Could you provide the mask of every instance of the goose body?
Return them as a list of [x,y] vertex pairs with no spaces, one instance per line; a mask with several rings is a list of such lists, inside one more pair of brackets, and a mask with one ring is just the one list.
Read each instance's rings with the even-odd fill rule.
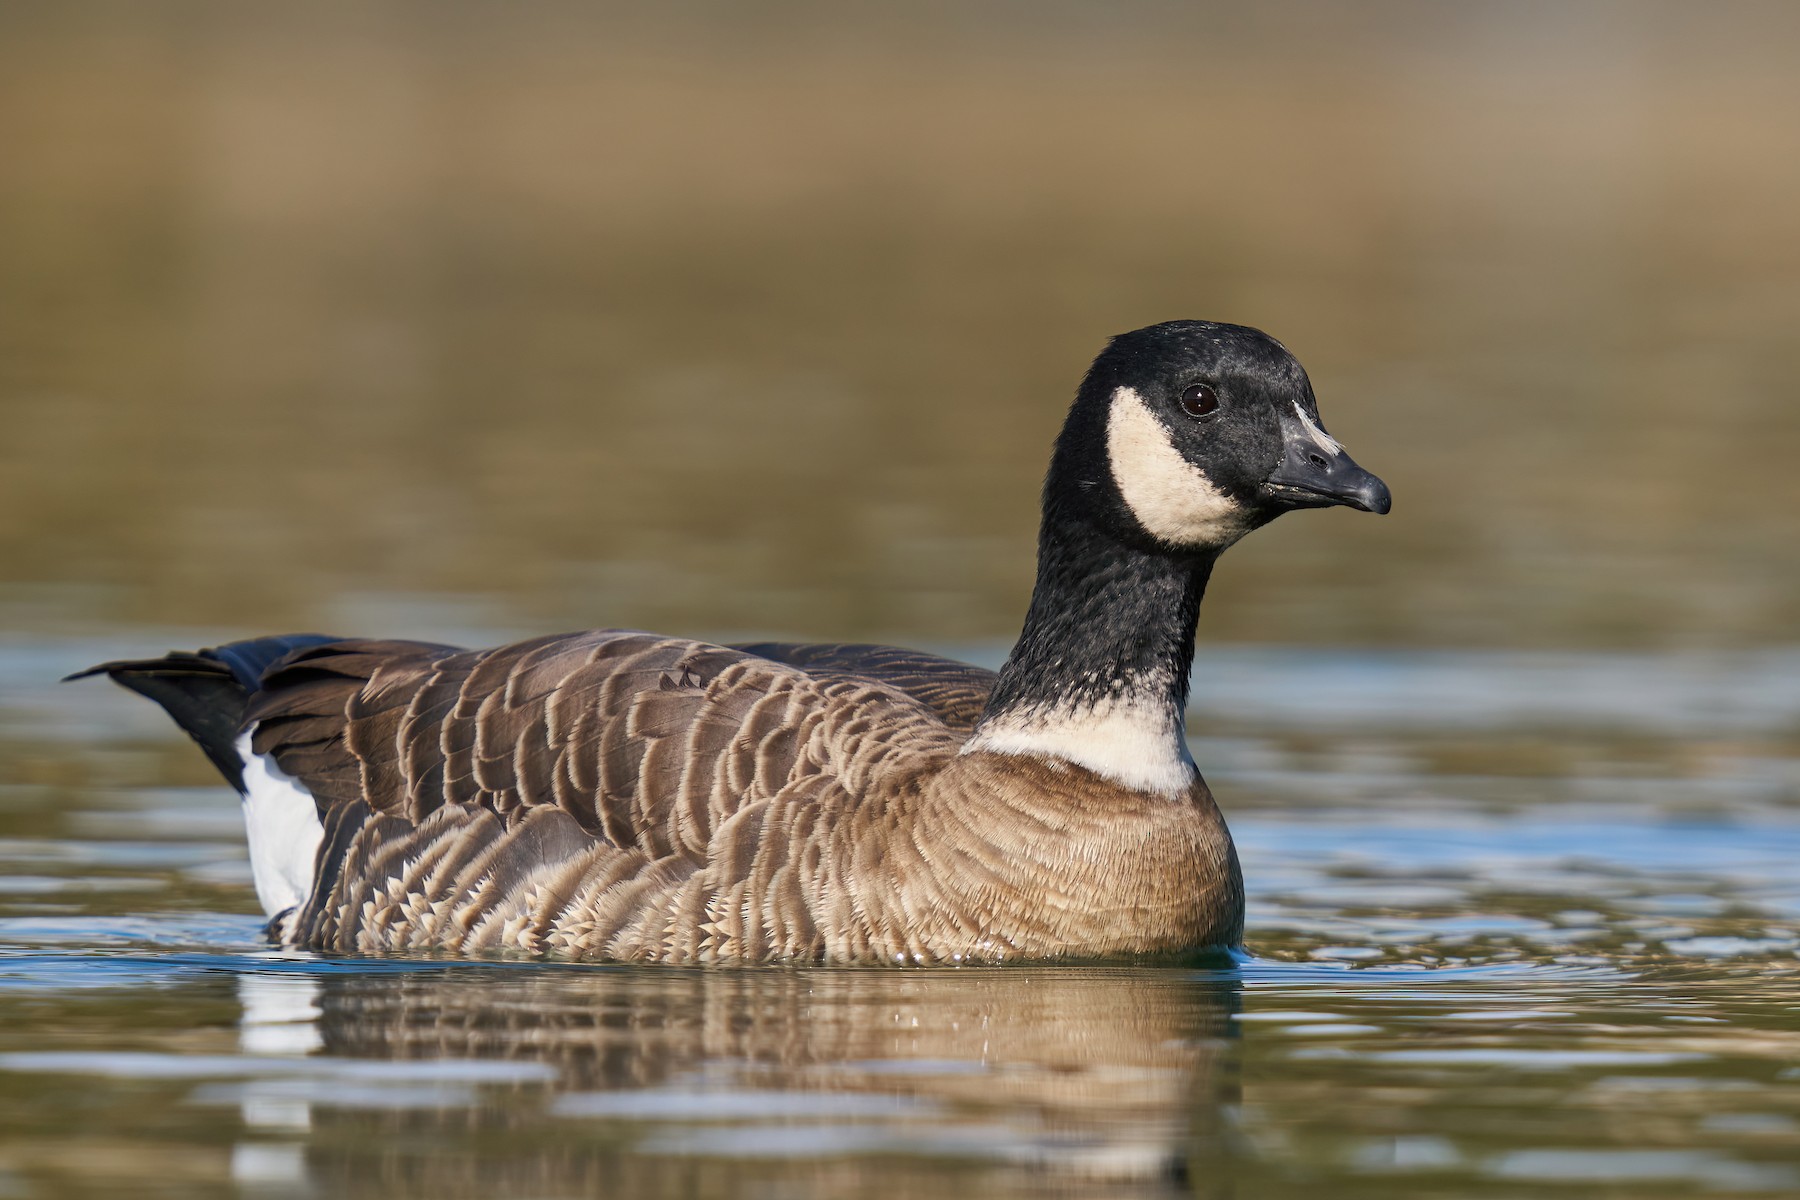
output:
[[1182,715],[1199,602],[1218,553],[1283,510],[1337,503],[1386,512],[1388,492],[1322,431],[1306,374],[1278,343],[1253,329],[1205,322],[1172,322],[1117,337],[1094,363],[1069,414],[1046,481],[1037,584],[1021,638],[999,674],[918,652],[882,646],[765,644],[731,647],[618,629],[550,636],[487,650],[297,634],[92,668],[161,703],[243,795],[256,886],[276,942],[338,952],[506,951],[655,962],[754,961],[961,963],[1024,959],[1170,956],[1235,946],[1242,935],[1243,890],[1228,829],[1186,749]]

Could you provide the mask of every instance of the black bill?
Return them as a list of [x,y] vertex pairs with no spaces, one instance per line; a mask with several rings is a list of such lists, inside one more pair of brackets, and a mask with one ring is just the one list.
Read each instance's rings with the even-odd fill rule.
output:
[[1283,421],[1284,447],[1283,459],[1266,482],[1271,495],[1292,507],[1318,507],[1345,505],[1378,514],[1387,514],[1391,508],[1391,491],[1381,479],[1357,465],[1337,442],[1299,411]]

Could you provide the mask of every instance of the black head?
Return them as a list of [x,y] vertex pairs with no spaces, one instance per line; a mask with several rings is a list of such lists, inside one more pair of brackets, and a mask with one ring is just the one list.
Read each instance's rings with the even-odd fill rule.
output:
[[1324,430],[1307,374],[1281,344],[1254,328],[1203,321],[1175,321],[1114,337],[1089,370],[1062,432],[1046,487],[1045,514],[1084,518],[1129,541],[1148,540],[1165,549],[1216,552],[1289,509],[1343,505],[1383,514],[1391,507],[1389,491],[1379,479],[1358,466]]

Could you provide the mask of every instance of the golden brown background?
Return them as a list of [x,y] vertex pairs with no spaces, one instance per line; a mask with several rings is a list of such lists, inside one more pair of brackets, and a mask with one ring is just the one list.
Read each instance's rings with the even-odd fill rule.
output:
[[[671,1196],[1334,1200],[1797,1196],[1800,1190],[1800,4],[1584,0],[822,4],[0,2],[0,1197]],[[1331,430],[1395,489],[1394,514],[1296,513],[1232,551],[1209,596],[1192,717],[1194,755],[1228,812],[1245,871],[1251,959],[1236,969],[680,972],[543,964],[284,958],[263,946],[235,795],[155,707],[100,682],[54,683],[84,665],[283,628],[488,639],[607,623],[693,634],[884,638],[998,659],[1025,608],[1040,474],[1075,381],[1107,334],[1182,315],[1265,326],[1309,365]]]
[[28,632],[127,626],[402,633],[459,625],[529,630],[617,623],[708,635],[754,632],[1005,644],[1029,589],[1037,484],[1067,397],[1104,336],[1159,319],[1196,315],[1261,325],[1309,366],[1330,428],[1394,487],[1394,515],[1298,514],[1234,551],[1208,600],[1205,640],[1730,647],[1793,640],[1800,608],[1800,6],[1780,4],[1331,4],[509,5],[454,2],[357,5],[14,4],[0,8],[0,625]]

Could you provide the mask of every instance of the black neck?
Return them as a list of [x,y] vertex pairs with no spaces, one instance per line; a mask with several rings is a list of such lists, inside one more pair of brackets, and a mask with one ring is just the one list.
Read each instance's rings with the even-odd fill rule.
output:
[[1040,533],[1037,579],[1022,634],[1003,668],[979,724],[984,725],[1004,715],[1087,707],[1118,698],[1167,703],[1179,730],[1186,702],[1199,608],[1216,554],[1174,555],[1124,543],[1074,514],[1047,513]]

